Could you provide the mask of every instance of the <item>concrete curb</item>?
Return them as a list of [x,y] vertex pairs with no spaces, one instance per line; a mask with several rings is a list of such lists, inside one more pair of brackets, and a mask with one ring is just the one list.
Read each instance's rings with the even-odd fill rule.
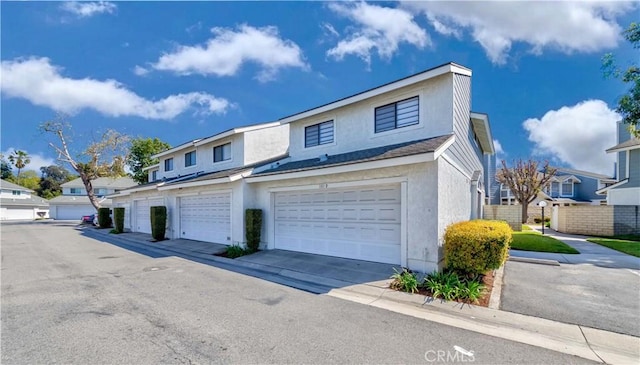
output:
[[508,260],[510,261],[527,263],[538,264],[554,266],[560,266],[560,264],[558,261],[554,260],[545,259],[529,258],[510,256]]
[[640,357],[640,338],[538,318],[504,311],[452,302],[443,302],[439,300],[429,300],[423,297],[367,285],[355,285],[350,287],[333,289],[328,295],[338,298],[376,307],[426,320],[492,336],[548,349],[602,363],[613,364],[637,364]]
[[501,296],[503,283],[503,278],[505,265],[503,264],[500,268],[495,271],[493,285],[488,306],[489,308],[496,309],[500,309]]

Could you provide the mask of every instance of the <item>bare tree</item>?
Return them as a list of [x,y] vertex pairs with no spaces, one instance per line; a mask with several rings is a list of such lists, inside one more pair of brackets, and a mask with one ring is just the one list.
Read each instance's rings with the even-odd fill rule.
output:
[[556,172],[556,169],[549,167],[547,160],[540,166],[539,161],[531,160],[524,161],[519,159],[514,162],[513,167],[509,168],[504,160],[502,160],[502,166],[496,174],[496,179],[510,189],[516,200],[522,205],[522,223],[526,223],[528,215],[528,205],[536,198],[538,194],[550,181]]
[[124,169],[130,138],[114,130],[108,130],[102,134],[101,138],[91,143],[78,157],[74,157],[70,151],[71,138],[69,136],[72,126],[66,121],[64,116],[58,116],[55,120],[44,122],[40,127],[42,132],[54,135],[57,142],[48,143],[58,154],[58,161],[68,163],[79,175],[85,187],[89,200],[96,210],[101,206],[94,192],[92,181],[100,177],[118,177],[126,175]]

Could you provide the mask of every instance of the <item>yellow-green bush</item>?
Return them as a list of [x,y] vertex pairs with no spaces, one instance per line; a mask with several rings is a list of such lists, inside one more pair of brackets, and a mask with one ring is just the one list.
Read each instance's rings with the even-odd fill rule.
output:
[[444,239],[445,265],[450,269],[470,274],[484,274],[486,271],[499,268],[507,259],[509,246],[512,241],[512,230],[505,221],[473,220],[451,224],[446,230]]

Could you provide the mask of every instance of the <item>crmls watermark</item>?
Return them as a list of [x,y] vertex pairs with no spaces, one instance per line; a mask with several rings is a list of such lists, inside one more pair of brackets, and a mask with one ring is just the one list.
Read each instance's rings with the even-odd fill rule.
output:
[[427,362],[450,363],[467,363],[474,362],[475,359],[473,351],[469,351],[459,346],[453,346],[454,351],[450,350],[430,350],[426,351],[424,357]]

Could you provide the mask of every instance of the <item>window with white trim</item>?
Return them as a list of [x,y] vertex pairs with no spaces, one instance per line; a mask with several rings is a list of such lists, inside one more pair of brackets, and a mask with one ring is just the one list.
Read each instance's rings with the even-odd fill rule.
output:
[[195,166],[196,164],[196,151],[192,151],[187,153],[184,155],[185,161],[185,165],[183,166],[188,167]]
[[17,190],[13,190],[12,193],[12,195],[17,196],[21,195],[21,191]]
[[214,147],[213,150],[213,159],[214,163],[229,160],[231,159],[231,143],[226,143],[226,144]]
[[377,133],[391,130],[418,124],[419,122],[419,97],[418,96],[375,108],[375,133]]
[[551,196],[554,197],[558,196],[559,192],[559,183],[557,182],[552,182],[551,185]]
[[165,172],[172,171],[173,169],[173,158],[169,158],[164,160],[164,170]]
[[94,192],[96,194],[94,195],[102,196],[107,194],[107,189],[105,188],[96,188]]
[[333,143],[334,139],[334,124],[333,120],[305,127],[305,148],[317,146],[319,145]]
[[157,175],[158,171],[157,170],[153,170],[152,173],[151,177],[151,181],[156,181],[157,179]]
[[561,191],[561,195],[566,196],[572,196],[573,194],[573,182],[570,178],[562,183]]

